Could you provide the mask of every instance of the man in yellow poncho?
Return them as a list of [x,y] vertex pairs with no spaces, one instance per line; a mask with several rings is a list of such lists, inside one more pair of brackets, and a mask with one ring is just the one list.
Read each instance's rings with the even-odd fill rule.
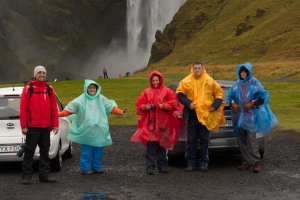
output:
[[[202,63],[200,62],[195,62],[191,70],[191,74],[184,78],[180,83],[176,91],[179,101],[184,105],[183,118],[188,121],[187,128],[187,151],[185,156],[188,161],[187,169],[185,168],[186,173],[196,170],[198,165],[199,170],[204,172],[208,171],[208,165],[209,157],[208,152],[210,140],[210,131],[215,131],[216,133],[219,129],[219,125],[224,125],[225,119],[223,114],[224,102],[224,94],[223,90],[216,81],[207,74]],[[200,138],[200,154],[197,160],[197,148],[198,138]]]

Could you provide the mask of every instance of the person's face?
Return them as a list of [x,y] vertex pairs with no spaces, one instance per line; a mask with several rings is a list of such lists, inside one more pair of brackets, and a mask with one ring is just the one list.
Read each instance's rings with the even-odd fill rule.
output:
[[200,77],[204,69],[204,67],[200,64],[198,65],[194,65],[193,68],[193,72],[195,77]]
[[96,94],[97,88],[95,85],[92,84],[88,86],[88,94],[92,96],[94,96]]
[[242,71],[241,74],[240,74],[242,79],[248,78],[247,77],[247,73],[244,71]]
[[35,79],[41,82],[45,81],[46,79],[46,73],[41,71],[37,73],[35,78],[37,78]]
[[152,79],[152,84],[156,89],[158,87],[159,83],[159,78],[157,76],[153,76]]

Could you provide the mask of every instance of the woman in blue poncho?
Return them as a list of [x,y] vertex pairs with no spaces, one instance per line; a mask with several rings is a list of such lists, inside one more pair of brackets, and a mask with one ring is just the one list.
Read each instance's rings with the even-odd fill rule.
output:
[[270,100],[268,93],[257,79],[252,76],[252,65],[248,61],[247,63],[238,65],[236,68],[236,77],[238,79],[228,92],[226,98],[227,103],[232,106],[232,118],[234,131],[237,136],[237,141],[242,157],[242,165],[238,167],[241,170],[247,170],[253,165],[253,172],[260,172],[261,170],[259,148],[256,139],[256,133],[268,134],[278,123],[268,104]]
[[103,173],[102,168],[103,149],[104,147],[112,144],[112,140],[110,134],[107,117],[110,113],[118,115],[122,115],[129,110],[126,108],[122,110],[118,109],[115,101],[109,100],[104,96],[100,94],[102,88],[94,81],[86,79],[84,86],[84,93],[69,103],[62,112],[59,112],[59,116],[69,116],[69,118],[72,122],[71,128],[69,132],[68,139],[76,143],[82,144],[81,145],[80,169],[82,174]]

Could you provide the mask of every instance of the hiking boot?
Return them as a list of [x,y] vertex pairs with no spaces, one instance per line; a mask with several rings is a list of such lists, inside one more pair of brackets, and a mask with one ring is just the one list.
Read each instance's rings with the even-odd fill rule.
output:
[[92,173],[97,174],[104,174],[106,172],[102,170],[99,170]]
[[92,171],[88,171],[86,172],[81,172],[82,175],[90,175],[94,173]]
[[255,172],[259,173],[261,171],[261,167],[260,162],[256,162],[253,167],[253,172]]
[[44,176],[46,177],[41,177],[39,178],[39,182],[52,183],[56,183],[57,181],[55,179],[48,176]]
[[248,170],[251,166],[250,164],[243,164],[240,166],[238,166],[238,169],[244,171],[244,170]]
[[187,166],[189,167],[185,168],[185,172],[191,172],[196,170],[196,167],[192,166]]
[[207,172],[208,170],[209,169],[205,166],[201,166],[200,168],[199,166],[199,170],[203,172]]
[[159,169],[159,173],[168,173],[168,169],[166,168],[162,169]]
[[149,175],[153,175],[154,174],[154,170],[150,169],[145,172]]
[[27,175],[28,176],[24,176],[22,183],[22,184],[27,185],[29,185],[31,182],[31,177]]

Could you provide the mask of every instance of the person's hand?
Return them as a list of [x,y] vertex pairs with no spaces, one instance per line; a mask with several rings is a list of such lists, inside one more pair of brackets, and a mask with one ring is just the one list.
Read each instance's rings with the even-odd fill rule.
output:
[[246,104],[243,106],[243,107],[245,111],[246,111],[250,110],[253,106],[253,103],[251,102]]
[[122,110],[121,115],[122,115],[128,111],[128,108],[126,108]]
[[191,103],[189,107],[191,110],[195,110],[196,108],[195,104],[193,103]]
[[162,109],[163,108],[163,104],[157,104],[160,106],[158,107]]
[[210,107],[209,112],[212,112],[216,110],[212,107]]
[[150,110],[151,109],[151,105],[149,104],[147,104],[146,107],[147,110]]
[[231,106],[233,109],[235,113],[239,113],[240,111],[240,110],[238,106],[234,101],[233,103],[232,101]]
[[58,127],[53,127],[53,130],[52,130],[55,136],[58,132]]
[[28,130],[29,129],[25,128],[23,130],[22,128],[22,133],[25,134],[27,134]]

